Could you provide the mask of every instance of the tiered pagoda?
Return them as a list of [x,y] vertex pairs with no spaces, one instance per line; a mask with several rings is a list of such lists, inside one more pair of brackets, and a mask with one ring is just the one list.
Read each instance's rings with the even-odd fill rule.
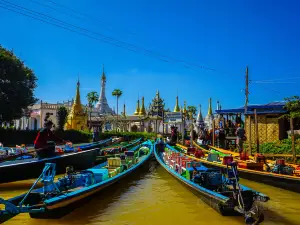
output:
[[99,113],[102,114],[116,114],[113,112],[115,111],[111,109],[108,104],[107,101],[105,93],[106,83],[106,76],[104,71],[104,67],[103,65],[103,70],[101,80],[101,88],[100,95],[97,105],[96,103],[96,108]]
[[152,101],[152,102],[149,107],[149,112],[151,116],[158,116],[162,117],[163,115],[163,113],[165,106],[164,100],[160,97],[159,91],[157,90],[155,98]]
[[211,99],[210,97],[209,102],[208,112],[207,116],[206,116],[204,121],[206,128],[211,129],[212,129],[212,126],[214,117],[212,111],[212,106]]
[[80,89],[80,84],[79,79],[77,83],[77,84],[75,100],[72,106],[70,113],[69,113],[65,127],[66,130],[72,129],[77,130],[82,130],[87,129],[87,120],[88,118],[87,113],[82,107],[80,97],[80,92],[79,87]]

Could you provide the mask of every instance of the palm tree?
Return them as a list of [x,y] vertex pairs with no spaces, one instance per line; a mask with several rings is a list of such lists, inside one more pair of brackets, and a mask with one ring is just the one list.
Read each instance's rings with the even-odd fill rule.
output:
[[86,97],[87,97],[88,102],[88,106],[90,109],[90,121],[89,126],[90,124],[89,128],[91,129],[91,115],[92,109],[94,106],[94,105],[98,100],[99,96],[97,92],[93,91],[91,92],[89,92]]
[[119,89],[114,89],[112,93],[112,95],[116,97],[117,99],[117,122],[116,129],[118,125],[118,102],[119,98],[122,94],[122,91]]

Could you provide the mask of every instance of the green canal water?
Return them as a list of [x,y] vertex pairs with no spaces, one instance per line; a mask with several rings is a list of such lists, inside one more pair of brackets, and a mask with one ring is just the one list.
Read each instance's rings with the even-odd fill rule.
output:
[[[89,201],[66,216],[58,220],[42,220],[32,219],[26,214],[21,214],[4,224],[11,225],[65,225],[69,224],[76,225],[160,225],[180,225],[194,224],[205,225],[242,225],[244,222],[242,217],[223,217],[200,200],[183,185],[169,174],[154,161],[151,161],[140,170],[136,172],[129,177],[104,191],[96,195]],[[266,185],[245,180],[241,180],[242,183],[262,192],[270,196],[271,200],[264,205],[265,215],[265,225],[300,225],[300,194],[284,190]],[[34,180],[29,180],[8,184],[0,185],[0,197],[9,198],[22,193],[28,190]]]

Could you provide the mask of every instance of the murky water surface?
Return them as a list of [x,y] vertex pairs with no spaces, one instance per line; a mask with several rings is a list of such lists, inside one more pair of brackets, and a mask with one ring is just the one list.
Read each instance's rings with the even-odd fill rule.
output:
[[[32,219],[26,214],[22,214],[5,223],[8,225],[65,225],[69,224],[76,225],[81,225],[85,224],[94,225],[156,225],[160,224],[167,225],[182,224],[221,225],[235,225],[244,224],[243,217],[223,217],[200,200],[183,185],[169,174],[154,161],[153,161],[129,177],[106,190],[94,196],[91,200],[61,219],[57,220],[42,220]],[[284,190],[266,185],[245,180],[241,180],[243,184],[269,195],[271,199],[268,203],[264,204],[265,212],[265,225],[300,225],[300,194]],[[17,182],[9,184],[0,185],[0,196],[3,198],[9,198],[22,193],[28,190],[34,180],[26,180],[28,181]]]

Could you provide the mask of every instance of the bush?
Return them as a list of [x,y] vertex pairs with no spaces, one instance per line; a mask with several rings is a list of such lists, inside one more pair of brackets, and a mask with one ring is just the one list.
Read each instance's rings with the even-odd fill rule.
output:
[[[12,146],[24,144],[29,145],[33,145],[35,139],[39,131],[25,130],[4,129],[0,129],[0,142],[2,142],[4,146]],[[63,131],[55,130],[55,134],[65,140],[68,140],[74,143],[87,143],[92,141],[92,133],[88,131],[69,130]],[[113,136],[125,137],[127,139],[131,140],[136,139],[142,137],[145,139],[153,139],[156,137],[155,133],[137,132],[117,132],[111,131],[113,132],[108,132],[100,133],[100,139],[103,140],[109,138]]]

